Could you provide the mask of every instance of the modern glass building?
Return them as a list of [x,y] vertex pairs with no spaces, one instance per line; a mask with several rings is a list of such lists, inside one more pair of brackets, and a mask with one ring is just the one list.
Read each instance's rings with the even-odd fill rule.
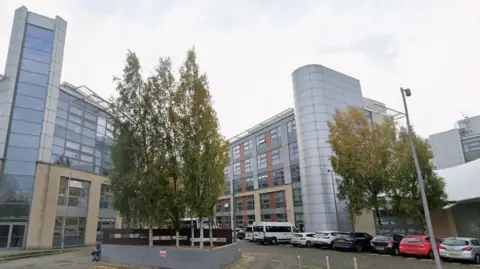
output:
[[101,235],[101,229],[122,224],[112,207],[110,190],[107,179],[108,171],[112,166],[109,147],[113,141],[114,135],[113,123],[107,112],[104,101],[97,95],[86,87],[76,87],[68,83],[60,84],[67,25],[66,21],[58,16],[54,19],[30,12],[24,7],[20,7],[15,13],[4,75],[0,76],[0,248],[50,248],[59,246],[61,242],[62,221],[66,211],[65,245],[77,245],[94,244]]

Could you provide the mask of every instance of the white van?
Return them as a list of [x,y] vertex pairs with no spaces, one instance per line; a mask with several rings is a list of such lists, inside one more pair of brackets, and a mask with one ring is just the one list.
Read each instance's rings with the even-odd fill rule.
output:
[[253,241],[253,226],[251,226],[249,225],[245,230],[245,238],[243,239],[250,241],[250,242]]
[[282,242],[289,242],[293,236],[293,234],[298,232],[294,225],[288,222],[253,222],[253,241],[262,243],[260,244],[269,243],[274,244]]

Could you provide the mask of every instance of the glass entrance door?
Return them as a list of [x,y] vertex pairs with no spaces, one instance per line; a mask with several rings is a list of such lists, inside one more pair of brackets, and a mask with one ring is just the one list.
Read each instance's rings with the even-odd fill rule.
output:
[[26,226],[25,224],[18,224],[12,223],[14,224],[0,224],[0,249],[3,248],[23,248],[24,246],[24,242]]
[[10,224],[0,224],[0,249],[5,248],[9,247],[8,246],[9,233],[10,229]]

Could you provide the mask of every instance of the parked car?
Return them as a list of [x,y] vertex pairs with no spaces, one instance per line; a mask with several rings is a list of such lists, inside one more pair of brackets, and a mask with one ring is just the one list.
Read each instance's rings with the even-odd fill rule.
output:
[[445,260],[459,260],[472,261],[477,264],[480,264],[480,240],[472,238],[456,237],[458,238],[447,238],[442,241],[439,248],[439,253],[441,258]]
[[244,239],[245,237],[245,233],[243,229],[239,228],[237,228],[236,231],[236,235],[238,239]]
[[291,238],[291,243],[293,247],[300,246],[312,247],[313,245],[313,241],[315,234],[316,233],[295,233],[293,236],[292,240]]
[[403,237],[402,235],[394,234],[392,235],[378,235],[374,237],[371,241],[371,244],[373,252],[384,254],[399,255],[400,253],[399,246],[401,241]]
[[[430,241],[430,237],[427,235],[407,235],[401,240],[399,248],[401,255],[418,256],[426,256],[431,258],[435,257],[433,255],[432,246]],[[440,246],[440,240],[437,239],[437,248],[441,247]]]
[[331,248],[333,244],[333,240],[335,239],[338,232],[339,231],[318,231],[317,233],[316,231],[313,241],[313,245],[318,248],[324,247],[328,247]]
[[357,232],[340,232],[342,233],[337,233],[336,237],[333,241],[332,248],[335,249],[340,249],[355,250],[358,252],[363,252],[361,251],[372,249],[370,244],[372,236],[367,233]]
[[245,231],[245,237],[244,239],[246,240],[253,241],[253,226],[248,226]]

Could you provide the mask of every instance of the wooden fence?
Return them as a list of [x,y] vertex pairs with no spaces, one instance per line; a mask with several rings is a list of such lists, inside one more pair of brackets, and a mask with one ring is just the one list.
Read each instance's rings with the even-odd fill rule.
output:
[[[146,245],[147,247],[149,243],[148,234],[148,229],[103,229],[103,244],[126,245],[137,245],[141,246]],[[156,245],[175,246],[176,240],[175,231],[168,229],[153,229],[153,244]],[[231,229],[213,229],[214,246],[220,246],[230,244],[232,243],[232,239],[233,233]],[[191,230],[187,228],[179,230],[179,242],[181,246],[191,246]],[[195,245],[198,245],[200,241],[200,230],[196,229],[194,232],[194,239]],[[204,244],[209,246],[209,230],[204,228]]]

